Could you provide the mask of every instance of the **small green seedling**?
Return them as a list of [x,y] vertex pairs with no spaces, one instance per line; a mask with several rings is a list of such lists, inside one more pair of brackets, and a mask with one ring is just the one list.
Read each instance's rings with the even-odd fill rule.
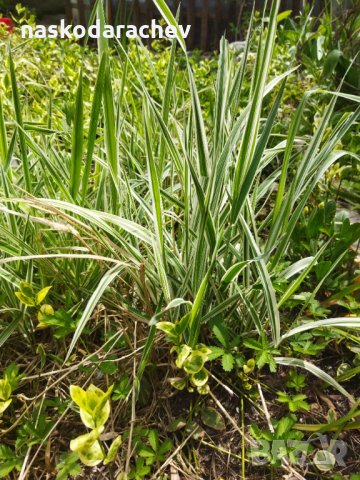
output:
[[298,392],[304,388],[306,386],[305,377],[303,374],[299,374],[294,370],[290,370],[288,375],[289,379],[286,383],[286,386],[294,389]]
[[50,327],[54,328],[54,337],[57,339],[61,339],[67,336],[75,331],[76,327],[76,321],[69,312],[61,308],[55,311],[54,310],[51,305],[45,305],[47,304],[41,306],[40,310],[38,313],[38,320],[39,322],[37,328],[40,329],[44,329]]
[[137,452],[140,457],[145,459],[145,463],[148,467],[154,464],[160,465],[166,460],[167,454],[173,447],[172,441],[169,439],[165,439],[164,442],[160,442],[159,435],[157,430],[150,430],[147,436],[147,438],[149,445],[144,444],[140,444],[137,449]]
[[106,454],[103,446],[100,441],[100,437],[104,430],[105,426],[110,414],[111,409],[109,400],[113,390],[113,385],[105,392],[91,384],[86,391],[76,385],[70,385],[70,395],[75,404],[79,407],[81,419],[85,426],[91,429],[91,431],[78,437],[70,442],[70,449],[78,454],[81,462],[88,466],[93,467],[103,462],[105,465],[114,461],[118,450],[122,442],[121,436],[118,436],[113,442],[107,454]]
[[310,407],[310,405],[306,402],[307,396],[304,394],[300,394],[300,393],[293,395],[289,395],[285,392],[279,391],[277,392],[278,396],[277,400],[281,403],[287,403],[289,408],[290,412],[296,412],[300,410],[304,410],[308,411]]
[[260,370],[266,365],[268,365],[270,370],[272,373],[276,372],[276,363],[273,355],[279,354],[279,351],[272,346],[268,341],[264,334],[263,336],[262,334],[261,341],[249,338],[244,340],[243,345],[255,351],[256,353],[255,357],[256,365]]
[[249,455],[251,458],[261,462],[270,462],[270,465],[280,467],[283,458],[288,458],[291,464],[297,463],[299,454],[311,452],[313,448],[309,442],[303,442],[303,433],[294,429],[297,418],[293,415],[288,416],[283,417],[278,421],[274,422],[274,432],[268,428],[262,430],[255,424],[251,425],[250,429],[250,433],[257,443],[256,447],[252,446]]
[[50,327],[54,328],[54,338],[61,339],[74,332],[76,328],[76,322],[70,313],[63,309],[54,310],[53,306],[49,304],[43,304],[43,302],[47,296],[52,286],[48,286],[35,293],[32,285],[27,282],[23,281],[20,284],[20,291],[15,292],[15,294],[22,304],[28,307],[37,308],[37,316],[38,322],[37,329],[44,329]]
[[15,292],[15,294],[22,304],[29,307],[38,307],[44,300],[52,287],[50,286],[45,287],[35,294],[32,285],[24,281],[20,281],[20,291]]
[[23,461],[23,460],[17,457],[13,450],[9,447],[0,443],[0,478],[9,478],[9,474],[15,469],[20,473]]
[[133,466],[129,475],[124,474],[124,473],[118,477],[118,480],[144,480],[145,477],[150,474],[151,470],[150,466],[146,465],[145,460],[144,458],[138,458],[136,461],[135,465]]
[[216,346],[209,347],[212,351],[209,360],[214,360],[217,358],[221,357],[221,364],[224,371],[229,372],[233,371],[234,367],[242,367],[245,361],[243,355],[239,354],[238,349],[240,342],[239,336],[233,337],[222,319],[218,319],[212,323],[212,331],[215,337],[222,347]]
[[128,396],[132,389],[132,387],[130,379],[127,375],[123,374],[120,378],[120,379],[118,383],[115,387],[113,393],[112,399],[116,401],[117,400],[125,400]]
[[79,458],[78,454],[76,452],[72,452],[68,453],[62,455],[59,462],[56,467],[57,472],[56,480],[67,480],[71,477],[75,477],[83,472],[78,462]]

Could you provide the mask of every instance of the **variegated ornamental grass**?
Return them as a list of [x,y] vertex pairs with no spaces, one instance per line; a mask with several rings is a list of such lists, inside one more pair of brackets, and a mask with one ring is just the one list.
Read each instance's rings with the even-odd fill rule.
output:
[[[314,188],[333,164],[351,153],[339,147],[341,140],[360,118],[359,96],[345,95],[353,104],[353,112],[340,117],[334,126],[333,113],[339,97],[344,96],[340,91],[327,92],[328,104],[312,135],[300,134],[304,112],[310,99],[320,94],[317,90],[305,92],[294,113],[286,139],[273,135],[286,83],[297,68],[296,62],[288,72],[270,80],[268,74],[277,33],[279,1],[273,1],[269,16],[264,17],[260,36],[255,35],[251,25],[241,61],[232,54],[225,39],[221,42],[217,74],[212,105],[214,122],[210,126],[205,122],[199,92],[187,57],[187,80],[179,84],[176,77],[178,49],[187,50],[182,38],[173,42],[165,85],[155,76],[161,102],[154,100],[145,86],[141,65],[135,64],[121,43],[111,47],[103,37],[98,44],[99,66],[93,90],[90,120],[84,123],[83,73],[80,74],[75,103],[65,106],[73,117],[72,129],[52,129],[50,95],[46,126],[23,116],[25,106],[21,100],[11,45],[8,53],[13,109],[12,118],[5,118],[0,107],[1,201],[1,245],[0,274],[3,297],[2,310],[8,320],[1,323],[0,344],[4,345],[17,328],[31,339],[35,324],[25,308],[20,311],[14,294],[22,280],[53,286],[52,297],[63,304],[63,291],[82,313],[73,336],[67,343],[66,360],[71,358],[96,307],[101,301],[147,326],[147,338],[137,373],[141,377],[152,349],[158,320],[173,322],[186,315],[185,339],[191,350],[205,340],[203,326],[218,317],[240,336],[266,334],[275,348],[297,333],[319,327],[359,329],[360,318],[335,318],[303,324],[296,318],[293,325],[283,320],[282,310],[312,272],[323,251],[282,270],[294,230]],[[279,357],[278,364],[302,366],[353,399],[337,382],[309,362]],[[244,109],[244,79],[249,67],[249,57],[256,49],[256,60],[251,72],[251,86]],[[164,1],[153,0],[170,25],[177,25]],[[290,280],[282,296],[275,291],[274,284],[287,276]],[[105,25],[103,6],[98,1],[94,14]],[[109,58],[114,53],[120,66],[115,75]],[[268,98],[274,99],[269,113],[264,118],[264,104]],[[137,83],[128,81],[128,71],[135,73]],[[137,49],[152,63],[140,42]]]

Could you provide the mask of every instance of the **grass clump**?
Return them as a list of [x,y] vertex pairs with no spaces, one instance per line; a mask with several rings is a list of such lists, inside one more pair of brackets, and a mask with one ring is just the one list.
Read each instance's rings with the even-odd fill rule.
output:
[[[212,451],[230,455],[233,461],[226,478],[243,478],[254,441],[302,440],[306,432],[350,431],[358,427],[359,403],[351,383],[343,385],[360,372],[357,363],[360,319],[356,316],[358,280],[353,246],[360,236],[360,225],[338,212],[336,201],[327,191],[327,178],[340,163],[358,160],[355,152],[346,148],[346,140],[356,129],[360,112],[358,95],[341,90],[315,87],[296,97],[296,104],[284,105],[288,86],[299,73],[295,54],[289,57],[287,68],[276,72],[273,56],[279,51],[279,1],[275,1],[267,15],[250,27],[243,53],[235,54],[223,38],[214,75],[204,90],[194,62],[176,41],[163,53],[168,61],[157,70],[157,56],[138,43],[127,50],[120,44],[110,45],[103,38],[97,51],[76,48],[72,91],[49,88],[43,96],[30,91],[37,108],[31,114],[17,55],[30,47],[9,43],[2,49],[7,67],[0,122],[1,175],[0,179],[1,241],[0,275],[2,287],[0,344],[21,372],[15,403],[11,390],[0,399],[8,405],[2,415],[1,448],[8,475],[20,470],[20,478],[44,477],[46,470],[61,479],[81,474],[93,479],[105,474],[120,479],[164,478],[182,471],[186,478],[200,478],[208,470],[203,459]],[[290,474],[301,470],[292,452],[268,457],[269,469],[282,468]],[[211,437],[228,425],[237,431],[239,448],[232,451],[229,442],[218,446]],[[328,370],[313,359],[319,354],[331,355],[340,351],[344,361]],[[317,393],[327,405],[314,420],[311,409]],[[345,403],[337,410],[326,394],[339,391]],[[304,118],[313,113],[312,102],[320,98],[319,114],[304,126]],[[105,22],[102,2],[97,2],[97,17]],[[171,24],[176,20],[166,11],[165,20]],[[81,473],[80,462],[91,468]],[[283,403],[290,415],[282,416]],[[231,471],[242,469],[242,477]],[[45,452],[45,468],[40,457]]]

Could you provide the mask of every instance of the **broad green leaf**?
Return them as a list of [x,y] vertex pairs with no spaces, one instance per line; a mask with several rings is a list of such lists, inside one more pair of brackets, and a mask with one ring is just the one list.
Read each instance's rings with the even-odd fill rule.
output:
[[313,461],[316,467],[322,472],[328,472],[332,470],[335,466],[336,464],[336,457],[330,451],[324,450],[319,450],[315,455]]
[[31,298],[26,296],[21,292],[15,292],[16,297],[20,300],[21,303],[27,306],[32,307],[36,306],[36,305],[35,301]]
[[6,401],[0,401],[0,415],[2,415],[12,402],[12,399],[10,399]]
[[208,373],[205,368],[202,368],[200,371],[192,375],[191,376],[191,382],[193,386],[198,387],[202,387],[207,384],[209,376]]
[[159,448],[159,435],[157,431],[155,430],[151,430],[148,435],[148,439],[152,449],[153,449],[154,452],[157,452]]
[[176,335],[176,326],[174,323],[168,322],[159,322],[157,323],[156,324],[156,328],[160,330],[169,335]]
[[72,451],[80,453],[90,449],[98,439],[105,428],[103,426],[95,429],[88,433],[82,435],[70,441],[70,448]]
[[43,302],[43,301],[46,297],[48,293],[52,287],[53,286],[48,286],[39,291],[36,295],[36,304],[38,305]]
[[183,367],[186,372],[190,374],[195,374],[199,372],[203,367],[206,361],[207,357],[206,355],[197,351],[193,351],[186,359],[183,364]]
[[186,380],[185,378],[175,377],[177,378],[172,378],[169,380],[172,386],[178,390],[183,390],[186,386]]
[[5,401],[9,399],[11,395],[12,391],[11,385],[9,381],[6,379],[0,379],[0,399]]
[[79,406],[80,410],[81,409],[87,410],[87,396],[86,391],[82,389],[82,388],[75,385],[71,385],[70,388],[70,394],[71,398],[75,404]]
[[[0,467],[0,478],[5,478],[5,479],[9,478],[8,476],[16,467],[19,471],[19,461],[18,461],[12,459],[8,460],[5,460],[3,463],[1,460]],[[20,468],[21,470],[21,466],[20,464]]]
[[230,353],[224,353],[224,355],[222,357],[222,366],[224,371],[226,372],[230,372],[233,370],[234,366],[234,360],[235,362],[233,355]]
[[101,445],[99,441],[95,441],[89,448],[82,450],[79,451],[79,457],[82,462],[83,463],[87,466],[89,467],[93,467],[100,464],[103,460],[104,458],[104,454]]
[[241,272],[250,262],[251,261],[243,261],[237,263],[228,269],[223,276],[221,280],[221,283],[228,284],[234,280]]
[[201,412],[201,418],[204,424],[209,427],[215,430],[219,431],[223,431],[226,427],[224,419],[222,415],[215,409],[211,407],[205,407]]
[[189,356],[192,350],[189,346],[185,345],[181,345],[177,350],[178,355],[176,360],[175,362],[177,367],[180,369],[183,367],[185,361]]
[[279,23],[283,20],[287,18],[291,15],[292,11],[293,10],[288,10],[284,11],[277,15],[277,22]]
[[120,436],[118,436],[112,443],[108,452],[104,460],[104,465],[106,465],[113,462],[116,458],[118,451],[122,443],[122,437]]
[[329,78],[333,73],[335,69],[339,62],[341,55],[342,57],[342,52],[339,50],[335,49],[328,53],[328,54],[325,61],[323,72],[323,77],[325,78]]
[[33,295],[33,288],[31,284],[25,281],[21,281],[20,284],[20,290],[24,295],[28,297],[32,297]]

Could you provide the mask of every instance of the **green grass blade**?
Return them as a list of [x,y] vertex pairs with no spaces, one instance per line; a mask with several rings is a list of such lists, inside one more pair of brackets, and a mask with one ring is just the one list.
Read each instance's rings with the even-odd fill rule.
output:
[[116,265],[103,276],[100,282],[92,294],[86,306],[77,326],[75,331],[70,345],[68,349],[66,354],[65,363],[68,361],[83,331],[91,316],[91,315],[105,291],[109,286],[116,278],[125,267],[122,265]]
[[0,93],[0,160],[2,165],[5,166],[7,158],[8,149],[6,128],[3,109],[2,95]]
[[296,327],[290,330],[281,336],[281,341],[282,341],[300,333],[311,330],[319,328],[327,328],[336,327],[348,329],[354,329],[358,330],[360,327],[360,317],[342,317],[340,318],[334,318],[322,320],[312,321]]
[[308,361],[295,358],[279,357],[273,357],[277,364],[286,366],[302,368],[306,370],[337,390],[351,401],[353,404],[355,401],[354,397],[335,380],[329,375],[321,369]]
[[70,178],[70,191],[72,198],[76,199],[81,182],[81,175],[82,161],[84,137],[84,123],[83,116],[84,118],[83,97],[83,73],[81,69],[76,96],[75,110],[73,127],[72,148]]
[[98,123],[99,120],[104,90],[105,73],[106,63],[106,56],[102,56],[94,90],[94,95],[91,112],[89,129],[88,133],[87,152],[82,182],[82,203],[86,202],[85,201],[88,189],[88,184],[90,175],[93,156],[97,133]]
[[9,64],[11,83],[12,92],[15,115],[16,121],[19,127],[18,133],[20,142],[20,147],[22,164],[25,183],[25,187],[28,193],[32,193],[32,187],[30,173],[30,169],[28,159],[26,142],[23,129],[23,124],[21,107],[16,76],[15,72],[15,68],[11,52],[11,49],[9,52]]
[[179,43],[185,54],[186,54],[186,45],[184,39],[180,30],[177,22],[175,18],[164,0],[153,0],[153,2],[158,9],[162,16],[169,26],[171,26],[175,28],[176,32],[176,37]]

